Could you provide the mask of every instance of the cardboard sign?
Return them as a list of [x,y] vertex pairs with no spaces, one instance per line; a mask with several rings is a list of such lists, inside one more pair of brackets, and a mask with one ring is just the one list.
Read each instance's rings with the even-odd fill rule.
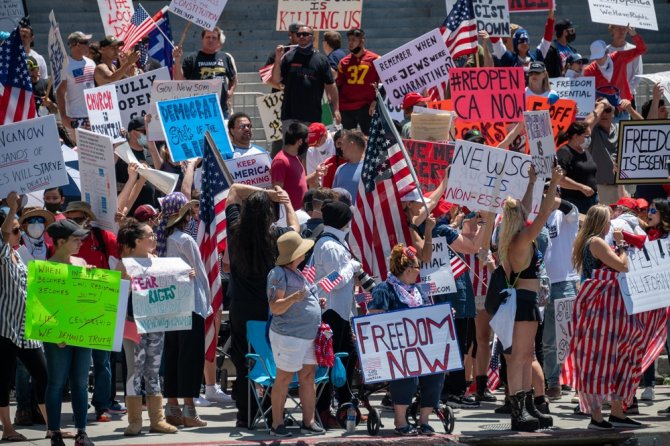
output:
[[112,138],[113,142],[119,142],[126,140],[121,134],[121,129],[124,125],[121,117],[120,110],[115,87],[112,83],[100,87],[84,90],[85,101],[91,128],[93,132],[108,136]]
[[486,30],[490,36],[509,37],[511,33],[510,28],[510,20],[508,4],[508,0],[472,0],[473,7],[477,24],[477,31]]
[[569,353],[569,347],[573,334],[573,326],[572,322],[574,305],[577,297],[568,297],[554,300],[555,314],[555,329],[556,349],[557,359],[558,363],[563,363]]
[[554,9],[553,0],[509,0],[509,8],[510,12],[531,12],[548,11]]
[[118,208],[114,154],[111,138],[79,128],[76,131],[78,144],[81,199],[90,204],[92,210],[96,217],[95,224],[101,228],[116,233],[119,225],[115,222],[115,214]]
[[666,106],[670,103],[670,71],[661,72],[650,74],[637,75],[634,77],[648,81],[654,84],[659,83],[664,87],[664,94]]
[[592,22],[617,25],[628,26],[636,28],[658,31],[658,27],[653,0],[616,1],[608,0],[588,0]]
[[277,0],[276,31],[287,31],[291,23],[301,23],[311,27],[316,31],[340,31],[360,28],[362,21],[363,0],[334,1],[290,0]]
[[192,319],[191,314],[194,310],[194,284],[188,273],[193,269],[180,258],[123,258],[123,264],[131,278],[133,314],[139,334],[157,332],[187,330],[192,329]]
[[48,37],[48,53],[49,63],[53,79],[53,91],[57,90],[61,82],[65,77],[65,71],[67,67],[69,59],[61,36],[58,24],[55,19],[54,11],[52,10],[49,15],[50,27]]
[[403,143],[410,157],[423,192],[430,192],[436,189],[444,177],[446,168],[451,162],[453,156],[454,148],[453,144],[404,139]]
[[217,94],[204,95],[158,102],[157,105],[161,120],[163,131],[167,137],[167,146],[171,154],[173,161],[177,162],[196,157],[202,157],[203,153],[205,132],[209,131],[217,146],[225,158],[232,158],[233,151],[223,119],[223,116]]
[[454,68],[450,73],[450,85],[454,109],[460,118],[468,122],[520,122],[523,118],[525,99],[525,79],[522,67],[507,68]]
[[125,36],[130,25],[130,21],[134,13],[134,8],[131,0],[98,0],[98,4],[105,34],[106,36],[111,35],[122,41]]
[[54,114],[36,118],[0,126],[0,196],[5,197],[12,191],[23,194],[69,184],[59,140],[59,135]]
[[283,98],[283,91],[277,92],[262,96],[257,97],[256,101],[266,137],[267,141],[277,141],[282,140],[283,136],[282,132],[281,109]]
[[551,178],[556,152],[552,130],[552,126],[549,111],[543,110],[544,111],[524,112],[524,120],[529,150],[536,173],[539,179],[544,179]]
[[440,304],[352,318],[352,328],[355,333],[363,379],[366,384],[384,381],[389,381],[459,370],[463,368],[450,304]]
[[3,0],[0,4],[0,29],[9,32],[17,26],[20,19],[25,16],[25,14],[22,0]]
[[454,278],[450,262],[450,254],[446,237],[433,238],[432,245],[432,254],[431,261],[427,263],[420,261],[420,272],[421,282],[429,284],[429,295],[432,296],[457,292]]
[[620,121],[619,126],[618,151],[617,158],[618,171],[616,175],[616,183],[621,184],[658,183],[668,183],[670,160],[670,120],[652,120],[650,121]]
[[628,261],[629,269],[627,273],[619,273],[617,277],[628,315],[630,315],[653,310],[670,306],[670,301],[668,297],[670,293],[670,245],[667,239],[659,239],[654,241],[647,241],[643,249],[629,248],[628,253]]
[[[452,132],[452,140],[464,139],[466,134],[470,130],[478,130],[484,136],[486,145],[492,146],[496,146],[504,140],[508,133],[508,124],[501,122],[468,122],[456,117],[453,123]],[[452,100],[446,100],[436,101],[428,103],[429,108],[444,110],[453,110]],[[512,127],[514,124],[510,124]]]
[[175,14],[207,30],[213,31],[228,0],[172,0],[169,6],[169,10]]
[[595,93],[595,78],[590,76],[585,77],[574,78],[567,78],[563,77],[550,79],[550,87],[556,91],[560,98],[574,100],[577,105],[577,118],[583,119],[594,110],[596,98]]
[[89,268],[60,263],[33,260],[28,265],[27,294],[25,324],[25,338],[54,343],[64,343],[68,345],[110,351],[121,351],[123,329],[127,305],[128,281],[121,281],[121,272],[95,268]]
[[147,130],[147,139],[150,141],[165,141],[166,137],[163,132],[160,121],[160,116],[157,111],[156,104],[159,101],[210,94],[220,94],[222,86],[222,79],[217,79],[192,81],[188,80],[178,81],[163,81],[156,79],[153,83],[151,93],[152,100],[150,106],[149,111],[152,115],[152,119]]
[[565,99],[560,99],[550,106],[547,98],[535,96],[529,96],[527,99],[527,110],[531,111],[544,110],[549,110],[552,123],[552,130],[554,137],[554,141],[556,141],[560,133],[566,131],[570,124],[575,121],[576,115],[576,101]]
[[262,154],[248,155],[228,160],[225,160],[226,167],[230,173],[232,180],[236,183],[252,185],[263,188],[271,188],[272,184],[270,172],[271,162],[270,156],[266,153],[260,153]]
[[116,87],[116,94],[123,128],[127,128],[131,119],[137,116],[143,116],[148,113],[151,99],[152,83],[157,80],[166,81],[170,81],[170,73],[168,67],[163,67],[132,77],[123,79],[112,84]]
[[148,167],[144,167],[138,160],[133,151],[127,143],[124,143],[114,149],[115,154],[119,156],[122,160],[128,164],[138,164],[138,174],[154,185],[160,191],[167,195],[173,192],[179,180],[179,175],[175,173],[171,173],[162,171]]
[[412,92],[420,92],[430,87],[437,86],[449,79],[449,71],[455,66],[441,34],[438,29],[433,29],[427,33],[396,49],[380,57],[373,62],[385,87],[387,97],[392,105],[401,105],[405,94]]

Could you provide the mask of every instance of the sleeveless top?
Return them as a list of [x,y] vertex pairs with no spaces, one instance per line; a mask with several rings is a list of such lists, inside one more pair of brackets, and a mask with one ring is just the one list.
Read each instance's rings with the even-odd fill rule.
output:
[[525,269],[517,273],[511,270],[510,279],[516,274],[515,282],[518,278],[524,279],[538,279],[540,276],[540,266],[542,263],[542,255],[537,248],[534,241],[533,243],[533,254],[529,264]]
[[589,239],[585,245],[583,251],[582,277],[582,282],[587,279],[591,278],[594,270],[597,269],[602,268],[603,262],[598,259],[594,257],[590,250],[590,244],[592,239]]

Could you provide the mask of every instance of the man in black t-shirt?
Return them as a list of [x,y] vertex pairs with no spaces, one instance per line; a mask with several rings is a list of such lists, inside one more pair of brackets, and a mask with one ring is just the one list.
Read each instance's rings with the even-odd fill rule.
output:
[[182,61],[183,49],[179,46],[173,51],[174,65],[174,80],[193,80],[222,79],[223,83],[220,95],[221,108],[225,119],[229,116],[232,105],[232,99],[237,82],[235,61],[229,53],[220,50],[225,40],[225,36],[220,28],[216,27],[213,31],[203,30],[201,34],[202,47],[198,52],[190,54]]

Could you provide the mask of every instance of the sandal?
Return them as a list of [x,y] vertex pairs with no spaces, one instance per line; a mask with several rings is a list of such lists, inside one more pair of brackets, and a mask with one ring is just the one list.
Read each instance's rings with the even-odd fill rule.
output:
[[21,433],[15,432],[15,433],[5,436],[1,437],[1,441],[14,442],[18,442],[27,441],[28,439],[23,435]]

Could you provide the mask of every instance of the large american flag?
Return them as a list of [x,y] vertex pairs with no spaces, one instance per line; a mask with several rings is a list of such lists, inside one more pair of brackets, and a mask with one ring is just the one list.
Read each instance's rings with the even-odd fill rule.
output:
[[152,17],[157,28],[150,32],[148,36],[149,40],[149,56],[155,59],[164,66],[169,68],[170,72],[172,72],[173,59],[172,56],[172,47],[171,43],[166,41],[166,37],[172,41],[172,36],[168,12],[168,6],[166,5]]
[[20,36],[18,26],[0,47],[0,124],[8,124],[36,117],[35,105],[32,85],[26,61],[26,56]]
[[406,217],[403,211],[400,198],[416,188],[409,168],[402,153],[402,149],[380,107],[384,106],[382,101],[378,101],[371,123],[368,144],[366,149],[353,219],[350,242],[353,251],[362,262],[364,271],[385,281],[387,274],[387,259],[393,247],[399,243],[407,244],[410,238]]
[[152,18],[142,6],[139,4],[131,19],[129,27],[126,34],[123,39],[124,44],[122,48],[123,51],[129,51],[141,40],[148,35],[151,31],[156,29],[156,24]]
[[214,317],[220,309],[223,299],[218,258],[226,248],[226,223],[225,210],[229,187],[228,183],[213,151],[217,149],[211,147],[205,137],[204,152],[202,166],[202,183],[199,214],[200,222],[198,229],[197,242],[199,246],[201,257],[207,271],[209,284],[212,295],[212,304],[213,314],[208,317],[205,322],[206,337],[205,341],[206,349],[206,357],[209,362],[214,360],[218,338],[218,334],[215,330]]
[[477,26],[474,14],[473,6],[471,0],[458,0],[443,23],[440,29],[441,33],[453,59],[466,55],[472,54],[477,52]]

